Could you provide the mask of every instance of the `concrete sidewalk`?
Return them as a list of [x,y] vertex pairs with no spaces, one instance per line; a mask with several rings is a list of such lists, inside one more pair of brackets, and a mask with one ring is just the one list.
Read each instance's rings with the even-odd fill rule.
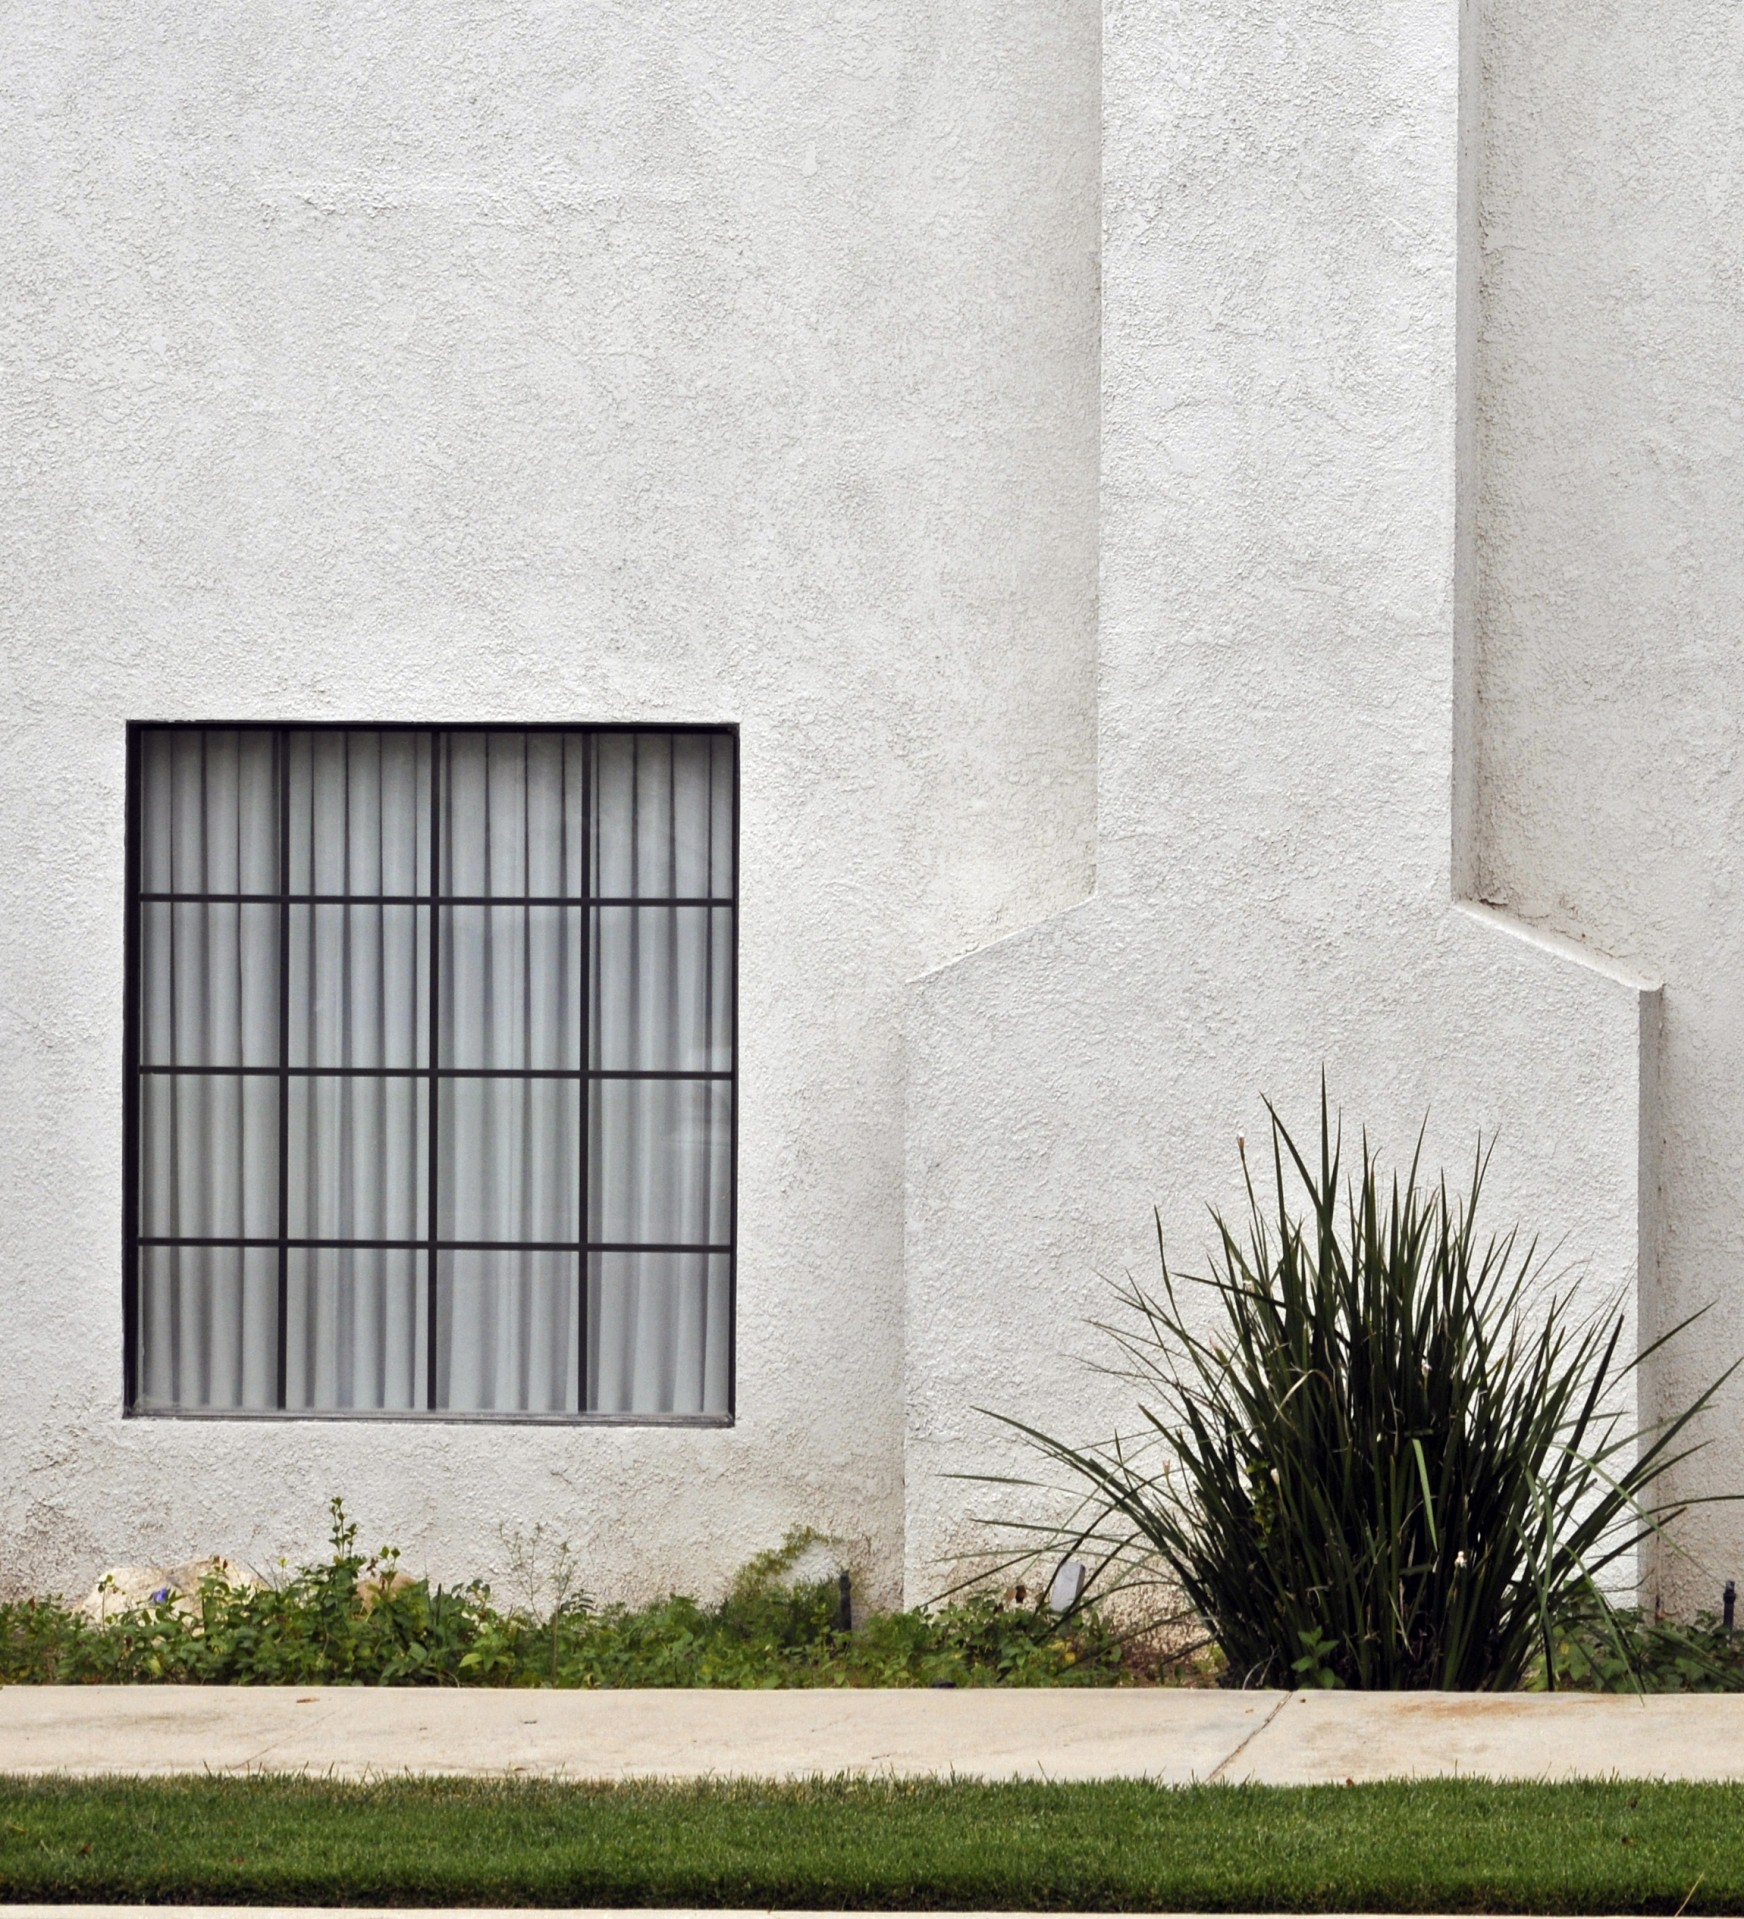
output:
[[1654,1777],[1694,1780],[1744,1779],[1744,1696],[1453,1695],[1129,1690],[605,1691],[23,1686],[0,1689],[0,1773],[97,1775],[298,1772],[352,1778],[410,1773],[614,1780],[735,1775],[780,1779],[839,1774],[1076,1780],[1129,1777],[1176,1785],[1204,1781],[1304,1784],[1452,1775],[1508,1779]]

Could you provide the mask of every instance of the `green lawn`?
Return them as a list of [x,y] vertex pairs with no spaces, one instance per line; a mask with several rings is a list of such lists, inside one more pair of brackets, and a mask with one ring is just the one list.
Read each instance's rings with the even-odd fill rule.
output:
[[831,1782],[800,1786],[599,1787],[435,1781],[354,1786],[280,1779],[0,1783],[0,1901],[630,1905],[1616,1913],[1744,1913],[1744,1788],[1691,1785],[1498,1786],[1467,1782],[1301,1789]]

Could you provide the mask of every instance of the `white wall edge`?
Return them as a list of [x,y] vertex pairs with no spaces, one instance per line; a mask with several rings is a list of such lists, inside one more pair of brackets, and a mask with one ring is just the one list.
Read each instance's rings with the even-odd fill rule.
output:
[[905,987],[911,994],[972,963],[1015,946],[1063,923],[1097,905],[1102,897],[1098,890],[1093,891],[1063,907],[1030,920],[991,940],[970,947],[905,978]]
[[1657,996],[1663,992],[1663,982],[1638,973],[1589,946],[1548,929],[1527,922],[1494,907],[1467,899],[1453,902],[1456,911],[1481,924],[1637,992]]

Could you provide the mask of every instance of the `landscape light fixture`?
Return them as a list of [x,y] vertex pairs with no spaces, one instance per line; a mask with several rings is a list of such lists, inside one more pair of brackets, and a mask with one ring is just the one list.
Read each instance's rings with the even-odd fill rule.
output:
[[1067,1613],[1077,1606],[1082,1597],[1087,1580],[1086,1569],[1081,1562],[1069,1559],[1062,1562],[1055,1572],[1048,1594],[1049,1607],[1057,1614]]

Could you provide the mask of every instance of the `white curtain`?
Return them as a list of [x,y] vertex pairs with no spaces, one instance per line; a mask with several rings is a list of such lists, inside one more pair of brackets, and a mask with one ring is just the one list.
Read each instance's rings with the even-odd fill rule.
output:
[[589,1401],[601,1412],[633,1413],[652,1406],[683,1413],[726,1409],[731,1348],[731,1262],[724,1250],[732,1236],[731,1081],[723,1077],[631,1077],[644,1074],[725,1075],[732,1068],[733,830],[731,741],[715,736],[603,735],[597,741],[592,815],[594,898],[589,1032],[596,1077],[590,1083],[588,1231]]
[[154,1409],[667,1415],[722,1413],[729,1404],[732,1215],[733,741],[723,734],[147,729],[140,740],[138,1403]]

